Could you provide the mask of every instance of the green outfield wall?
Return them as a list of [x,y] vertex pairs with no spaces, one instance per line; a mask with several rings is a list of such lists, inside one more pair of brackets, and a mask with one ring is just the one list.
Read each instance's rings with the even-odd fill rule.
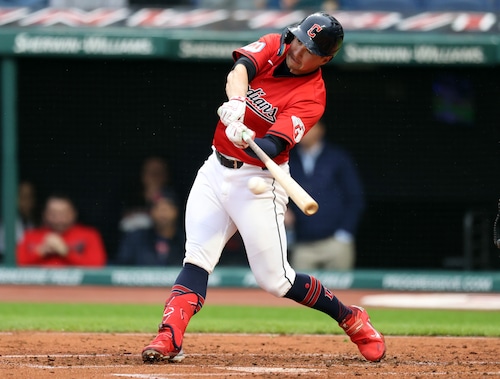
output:
[[[249,31],[237,31],[227,34],[222,32],[189,30],[174,30],[167,33],[155,30],[127,29],[106,29],[100,30],[90,29],[66,28],[62,31],[55,29],[0,29],[0,56],[21,56],[95,58],[111,58],[162,59],[212,61],[229,61],[233,50],[258,39],[263,32]],[[437,33],[379,33],[353,32],[347,35],[343,48],[332,63],[336,65],[354,64],[369,65],[495,65],[500,62],[500,35],[444,35]]]
[[[500,272],[494,272],[422,271],[400,270],[396,271],[386,270],[356,270],[351,272],[313,271],[309,272],[319,279],[326,286],[332,289],[364,289],[406,291],[481,292],[479,293],[500,292]],[[71,286],[88,285],[111,286],[153,287],[169,287],[173,285],[179,272],[180,268],[158,269],[136,268],[124,268],[117,267],[98,270],[78,269],[0,268],[0,285],[58,285]],[[216,287],[230,287],[253,288],[257,287],[254,277],[249,269],[240,267],[219,267],[209,276],[209,286]]]

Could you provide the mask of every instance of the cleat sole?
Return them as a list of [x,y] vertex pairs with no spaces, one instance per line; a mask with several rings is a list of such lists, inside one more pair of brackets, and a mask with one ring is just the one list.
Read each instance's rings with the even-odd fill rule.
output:
[[173,363],[178,363],[184,360],[185,356],[182,350],[177,355],[171,356],[166,356],[157,351],[152,349],[148,349],[143,352],[142,355],[143,362],[152,364],[167,361]]
[[163,360],[163,356],[158,352],[154,350],[147,350],[142,353],[143,362],[146,363],[154,363],[159,362]]

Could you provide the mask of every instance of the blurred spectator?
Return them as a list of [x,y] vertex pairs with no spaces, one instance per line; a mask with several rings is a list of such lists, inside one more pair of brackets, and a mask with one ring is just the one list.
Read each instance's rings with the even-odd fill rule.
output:
[[200,8],[221,9],[236,9],[240,10],[245,9],[265,9],[267,4],[267,0],[196,0],[195,5]]
[[52,267],[73,266],[103,267],[106,263],[106,252],[100,234],[95,228],[77,223],[77,211],[71,198],[64,194],[55,193],[49,196],[46,201],[43,213],[43,226],[27,231],[17,246],[17,262],[19,266],[36,265]]
[[165,158],[156,155],[145,158],[142,164],[140,172],[140,179],[137,187],[132,189],[128,194],[129,195],[125,202],[125,207],[119,227],[120,231],[125,232],[143,228],[148,228],[152,226],[153,222],[149,213],[149,208],[163,191],[168,190],[175,193],[175,191],[171,185],[169,164]]
[[85,10],[93,10],[99,8],[115,9],[120,8],[128,7],[130,1],[126,0],[48,0],[49,6],[53,8],[75,8]]
[[25,7],[34,8],[36,9],[48,7],[48,0],[0,0],[0,7]]
[[167,8],[177,6],[195,6],[198,0],[128,0],[129,4],[133,7],[148,8]]
[[175,194],[169,191],[163,191],[154,202],[151,206],[149,213],[153,221],[152,225],[145,229],[141,229],[125,232],[119,247],[117,256],[114,264],[119,265],[148,266],[182,266],[182,262],[184,255],[184,247],[185,241],[184,234],[180,225],[179,205]]
[[326,12],[330,14],[334,14],[333,13],[341,8],[341,2],[338,0],[326,0],[322,2],[321,9]]
[[[18,188],[17,209],[17,218],[15,224],[15,238],[18,243],[24,235],[26,231],[38,226],[39,222],[38,213],[36,207],[37,203],[36,196],[36,190],[34,184],[28,180],[22,180],[19,184]],[[0,255],[2,257],[5,250],[5,231],[2,223],[0,224]]]
[[330,11],[338,9],[338,4],[337,0],[256,0],[265,3],[265,7],[269,9],[294,10],[301,9],[307,9],[315,11],[320,10]]
[[292,203],[286,216],[286,224],[295,241],[290,244],[291,263],[294,268],[300,270],[326,269],[331,270],[344,270],[353,269],[355,262],[355,234],[362,213],[364,209],[364,198],[362,185],[355,166],[347,152],[325,140],[325,127],[324,122],[320,121],[304,136],[297,148],[292,150],[290,156],[290,168],[291,174],[320,204],[318,212],[312,216],[306,216]]

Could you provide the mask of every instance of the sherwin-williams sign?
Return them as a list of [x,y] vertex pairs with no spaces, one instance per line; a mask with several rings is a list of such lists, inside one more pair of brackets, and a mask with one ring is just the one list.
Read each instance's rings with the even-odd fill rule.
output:
[[491,64],[496,62],[496,56],[497,46],[476,44],[471,45],[449,44],[445,45],[438,43],[398,45],[399,44],[389,45],[354,43],[350,44],[346,42],[340,59],[346,63],[385,64],[436,64],[440,65],[444,64],[451,65],[463,64],[472,65]]
[[[441,43],[439,36],[435,36],[435,43],[430,42],[422,43],[409,41],[406,45],[399,43],[395,37],[392,44],[390,36],[385,36],[384,43],[363,42],[363,36],[358,34],[354,42],[351,40],[344,43],[343,48],[332,63],[337,64],[347,64],[354,63],[358,64],[409,65],[478,65],[495,64],[499,62],[498,53],[499,47],[497,43],[483,43],[479,42],[469,44],[459,43]],[[176,54],[171,58],[190,59],[203,59],[212,60],[231,59],[231,53],[234,49],[249,41],[237,42],[181,39],[172,43],[177,45]]]
[[124,56],[131,55],[135,56],[152,55],[156,55],[154,43],[152,39],[147,37],[112,37],[93,35],[67,36],[53,35],[38,35],[30,33],[18,33],[14,39],[13,52],[16,54],[65,54],[73,55],[77,54],[96,55],[115,55]]

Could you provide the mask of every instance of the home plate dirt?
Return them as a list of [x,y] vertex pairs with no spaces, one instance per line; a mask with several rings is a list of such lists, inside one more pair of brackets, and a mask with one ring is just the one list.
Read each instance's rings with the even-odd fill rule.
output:
[[[181,363],[143,364],[140,354],[141,349],[151,341],[155,334],[126,334],[35,332],[16,332],[12,333],[0,333],[0,378],[30,379],[105,378],[189,379],[206,378],[350,378],[369,377],[392,378],[470,378],[500,377],[500,338],[414,337],[386,336],[387,357],[379,363],[371,363],[364,360],[355,346],[344,336],[199,334],[187,333],[184,342],[186,357]],[[0,286],[0,301],[55,302],[105,302],[162,303],[169,289],[141,288],[52,287],[34,286]],[[243,290],[243,294],[230,289],[218,290],[211,288],[206,300],[212,304],[222,304],[229,299],[244,299],[245,304],[290,306],[291,302],[286,299],[277,299],[259,290]],[[335,291],[341,300],[349,304],[362,304],[362,297],[381,294],[373,291]]]
[[398,378],[469,378],[500,377],[500,340],[491,338],[387,337],[388,356],[380,363],[365,362],[360,356],[355,346],[343,336],[261,335],[186,334],[184,345],[186,357],[181,363],[144,364],[139,353],[143,345],[147,344],[154,335],[144,334],[20,333],[0,334],[0,378],[7,378],[149,378],[250,378],[354,378],[365,377]]

